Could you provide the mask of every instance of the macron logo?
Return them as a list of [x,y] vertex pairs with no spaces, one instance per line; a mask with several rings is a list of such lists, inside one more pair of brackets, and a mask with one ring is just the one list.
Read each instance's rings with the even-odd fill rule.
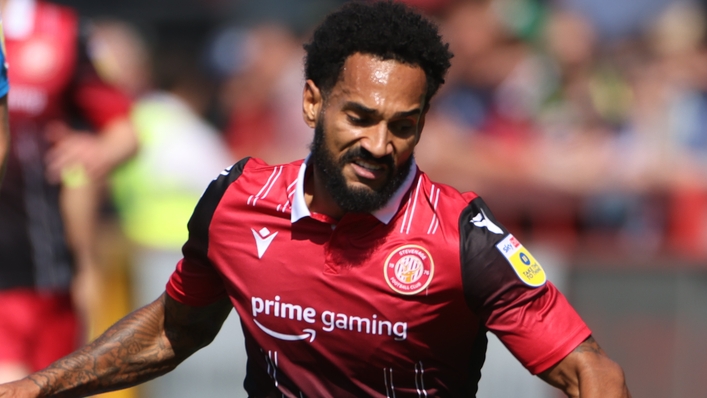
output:
[[491,232],[495,234],[503,234],[503,231],[496,225],[488,219],[482,209],[481,212],[474,217],[469,221],[478,227],[485,227]]
[[267,228],[262,228],[259,232],[251,228],[251,230],[255,239],[257,247],[258,257],[261,258],[264,254],[275,237],[279,233],[277,232],[271,234]]

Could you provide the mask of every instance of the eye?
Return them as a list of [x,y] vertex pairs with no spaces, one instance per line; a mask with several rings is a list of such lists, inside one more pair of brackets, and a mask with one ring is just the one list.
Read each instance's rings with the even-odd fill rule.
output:
[[416,129],[416,124],[409,120],[403,120],[391,124],[391,130],[397,134],[406,135],[414,133]]
[[356,115],[348,114],[346,114],[348,122],[356,126],[365,126],[371,124],[371,119],[367,117],[360,117]]

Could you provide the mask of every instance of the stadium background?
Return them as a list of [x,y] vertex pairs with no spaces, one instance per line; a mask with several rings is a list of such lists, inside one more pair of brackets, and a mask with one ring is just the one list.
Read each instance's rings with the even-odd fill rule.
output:
[[[624,367],[634,397],[701,397],[707,389],[707,265],[707,91],[704,7],[700,2],[657,0],[607,1],[578,0],[554,1],[530,0],[410,1],[438,19],[457,56],[448,86],[436,99],[437,114],[431,115],[418,155],[420,165],[435,178],[482,194],[500,219],[535,250],[535,257],[547,265],[606,351]],[[289,49],[295,62],[300,57],[290,42],[301,42],[311,26],[340,1],[126,0],[115,2],[64,0],[57,2],[74,6],[83,16],[98,20],[115,19],[131,23],[146,37],[156,52],[187,54],[207,83],[209,101],[203,115],[222,132],[235,156],[260,155],[273,163],[306,153],[306,131],[294,146],[279,126],[292,124],[285,122],[262,123],[268,116],[289,114],[276,99],[285,97],[280,87],[246,85],[243,81],[268,82],[268,78],[286,76],[286,68],[261,77],[255,64],[279,57],[265,48]],[[127,247],[108,203],[99,243],[105,282],[103,309],[96,316],[94,332],[102,329],[129,309],[125,267]],[[247,38],[258,37],[258,27],[279,25],[289,37],[262,35],[263,48],[249,48]],[[252,138],[241,132],[264,129],[269,132]],[[570,18],[551,18],[571,9]],[[254,101],[261,107],[254,110],[246,106]]]

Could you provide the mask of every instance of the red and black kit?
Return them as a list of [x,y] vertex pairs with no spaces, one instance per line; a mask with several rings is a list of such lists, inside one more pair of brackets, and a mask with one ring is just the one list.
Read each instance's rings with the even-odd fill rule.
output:
[[252,397],[279,396],[469,397],[475,395],[486,350],[486,332],[492,330],[530,372],[537,375],[559,361],[591,334],[588,328],[562,295],[545,277],[541,268],[516,239],[497,223],[487,205],[473,193],[460,193],[451,187],[433,182],[413,162],[410,175],[386,207],[373,213],[348,213],[339,221],[309,211],[304,201],[303,182],[308,175],[307,160],[274,166],[248,157],[222,173],[206,190],[189,223],[190,236],[183,249],[184,255],[166,288],[169,295],[183,304],[202,306],[228,296],[239,314],[244,330],[249,361],[245,387]]

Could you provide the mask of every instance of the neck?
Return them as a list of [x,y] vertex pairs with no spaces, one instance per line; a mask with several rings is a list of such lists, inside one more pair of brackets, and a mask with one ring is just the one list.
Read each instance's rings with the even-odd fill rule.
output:
[[307,168],[313,170],[305,175],[304,190],[305,202],[310,212],[322,214],[338,220],[342,218],[346,212],[338,206],[326,188],[315,164],[313,163]]

